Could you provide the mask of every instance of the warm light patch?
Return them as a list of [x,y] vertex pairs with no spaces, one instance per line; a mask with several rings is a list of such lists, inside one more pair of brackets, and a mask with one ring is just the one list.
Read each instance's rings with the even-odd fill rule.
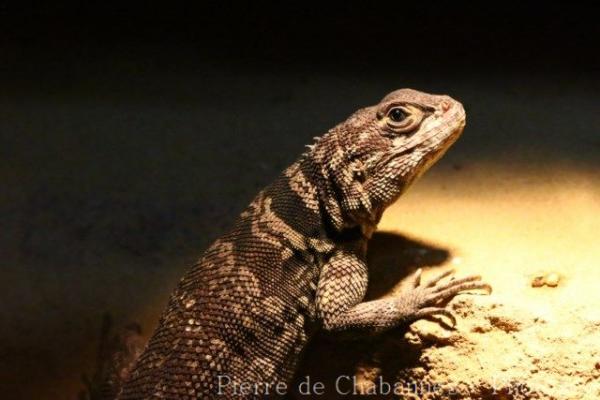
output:
[[[600,218],[600,177],[596,170],[583,171],[562,166],[534,169],[526,165],[484,164],[449,169],[442,161],[384,214],[380,229],[400,233],[449,250],[451,255],[445,265],[457,270],[458,276],[479,272],[494,288],[493,295],[479,297],[459,296],[454,306],[457,312],[465,311],[457,331],[449,334],[433,322],[420,321],[412,326],[416,334],[449,335],[448,341],[459,340],[462,345],[428,349],[422,355],[429,379],[441,373],[440,381],[459,382],[482,382],[504,388],[521,382],[544,396],[593,399],[599,393],[600,359],[600,297],[597,292],[600,279],[600,251],[599,240]],[[429,273],[437,273],[438,268],[432,268]],[[449,371],[448,364],[456,367]]]

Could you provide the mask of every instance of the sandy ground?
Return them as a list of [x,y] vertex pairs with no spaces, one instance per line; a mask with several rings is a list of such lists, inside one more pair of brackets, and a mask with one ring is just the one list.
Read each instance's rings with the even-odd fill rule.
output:
[[[0,97],[0,127],[7,139],[0,167],[4,190],[0,191],[2,275],[0,281],[0,392],[16,399],[72,399],[81,388],[81,374],[93,371],[102,315],[110,312],[117,326],[135,320],[150,334],[171,290],[185,269],[269,180],[299,153],[303,145],[365,103],[374,102],[391,89],[401,86],[448,93],[464,102],[468,115],[468,128],[452,150],[385,215],[370,251],[373,273],[369,297],[391,294],[398,283],[418,266],[441,268],[452,264],[460,275],[478,272],[495,287],[493,296],[470,298],[474,305],[454,304],[460,317],[455,336],[471,347],[449,346],[407,350],[402,331],[350,346],[328,338],[318,338],[309,350],[301,371],[326,380],[342,372],[368,371],[377,353],[400,362],[400,367],[450,371],[453,381],[488,377],[511,378],[513,373],[531,374],[530,357],[539,357],[538,375],[579,377],[577,389],[597,387],[598,377],[589,371],[598,358],[598,283],[600,185],[597,99],[598,81],[582,77],[528,76],[416,76],[404,73],[365,77],[325,72],[317,76],[302,72],[275,75],[205,70],[186,76],[167,73],[155,76],[120,53],[112,58],[120,60],[109,87],[102,85],[104,72],[100,66],[70,86],[50,79],[44,88],[6,85]],[[522,328],[511,333],[487,328],[482,319],[495,305],[517,316]],[[539,272],[555,271],[562,276],[558,288],[530,288],[530,279]],[[425,331],[443,335],[430,325],[414,325],[409,335],[412,341]],[[392,364],[382,375],[400,379],[399,367]],[[472,369],[475,353],[484,370]],[[484,333],[469,336],[473,326]],[[562,362],[567,363],[554,372],[550,370]]]
[[[467,168],[462,172],[446,176],[444,182],[450,187],[461,189],[449,199],[443,186],[428,190],[424,197],[407,195],[405,202],[390,210],[382,226],[383,230],[405,225],[408,231],[420,237],[426,237],[451,249],[457,269],[461,274],[479,272],[494,288],[493,296],[468,299],[477,305],[472,310],[455,302],[457,312],[465,318],[455,333],[447,334],[423,323],[415,328],[416,335],[426,339],[433,330],[433,337],[440,336],[450,345],[423,351],[418,367],[411,367],[411,376],[450,386],[466,384],[461,398],[497,397],[514,398],[597,399],[600,395],[600,298],[597,294],[600,271],[598,260],[600,217],[600,175],[597,170],[584,174],[577,174],[565,166],[519,174],[516,168],[493,172],[488,168]],[[561,278],[557,287],[532,288],[532,277],[556,273]],[[423,218],[416,217],[419,205],[429,210]],[[490,178],[499,184],[493,189],[485,188]],[[445,398],[443,393],[423,398]],[[461,185],[461,175],[471,181]],[[416,371],[419,367],[425,367],[430,372]]]

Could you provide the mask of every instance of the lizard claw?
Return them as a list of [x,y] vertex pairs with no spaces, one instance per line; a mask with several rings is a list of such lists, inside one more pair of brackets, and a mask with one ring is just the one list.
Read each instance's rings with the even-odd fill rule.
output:
[[433,291],[427,298],[427,305],[434,304],[438,302],[448,300],[459,294],[460,292],[468,290],[479,289],[486,290],[490,295],[492,292],[492,287],[488,284],[481,281],[481,276],[477,275],[472,275],[458,279],[453,279],[444,284],[436,284],[432,287]]
[[457,324],[456,318],[453,313],[446,309],[441,307],[426,307],[418,311],[415,315],[416,319],[420,319],[435,315],[440,315],[444,316],[449,319],[451,323],[450,327],[454,328]]
[[423,268],[418,268],[415,272],[411,277],[410,279],[411,285],[411,287],[415,288],[419,287],[421,283],[422,269]]
[[[453,278],[444,284],[435,284],[429,287],[434,287],[438,293],[448,289],[460,286],[469,282],[476,283],[481,283],[481,275],[470,275],[465,277],[458,279]],[[448,274],[441,274],[446,276]],[[467,290],[466,288],[462,290]]]
[[436,286],[437,283],[446,277],[454,273],[456,271],[453,269],[449,269],[428,281],[426,285],[427,288]]
[[436,314],[443,315],[452,321],[454,327],[457,321],[450,311],[442,307],[436,305],[449,300],[461,292],[468,290],[479,289],[487,290],[488,294],[492,293],[492,288],[489,284],[482,282],[480,275],[472,275],[457,279],[453,278],[445,282],[441,281],[455,271],[451,270],[445,271],[423,284],[421,284],[421,269],[418,269],[410,279],[411,289],[397,299],[396,304],[400,313],[404,315],[407,320],[415,320]]

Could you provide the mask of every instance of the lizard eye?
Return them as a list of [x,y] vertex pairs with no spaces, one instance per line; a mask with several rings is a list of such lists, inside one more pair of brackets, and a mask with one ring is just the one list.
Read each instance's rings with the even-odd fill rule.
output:
[[426,111],[419,107],[411,104],[404,104],[400,105],[394,105],[386,111],[381,113],[379,119],[385,114],[384,122],[386,126],[385,130],[388,135],[395,136],[401,134],[408,134],[415,131],[418,128],[422,121],[426,116]]
[[403,121],[406,117],[406,115],[404,111],[400,108],[393,108],[389,111],[388,116],[391,120],[395,122],[399,122]]

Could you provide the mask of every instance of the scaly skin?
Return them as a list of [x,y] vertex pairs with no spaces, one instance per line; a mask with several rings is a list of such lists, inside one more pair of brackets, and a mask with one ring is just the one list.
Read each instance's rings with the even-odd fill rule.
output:
[[[432,95],[408,89],[391,92],[377,105],[361,109],[321,137],[273,183],[260,192],[238,219],[231,230],[211,245],[202,257],[183,278],[174,292],[155,332],[118,397],[123,400],[156,398],[182,399],[203,398],[260,398],[267,385],[291,380],[302,350],[315,329],[335,331],[360,330],[377,333],[434,314],[452,316],[449,311],[438,305],[466,289],[492,289],[477,276],[443,281],[447,273],[425,284],[420,284],[420,270],[413,278],[412,289],[396,298],[362,302],[368,284],[368,271],[365,259],[367,243],[385,208],[395,201],[424,171],[435,162],[460,135],[465,125],[465,113],[460,103],[447,96]],[[241,383],[251,384],[251,393],[239,396]]]

